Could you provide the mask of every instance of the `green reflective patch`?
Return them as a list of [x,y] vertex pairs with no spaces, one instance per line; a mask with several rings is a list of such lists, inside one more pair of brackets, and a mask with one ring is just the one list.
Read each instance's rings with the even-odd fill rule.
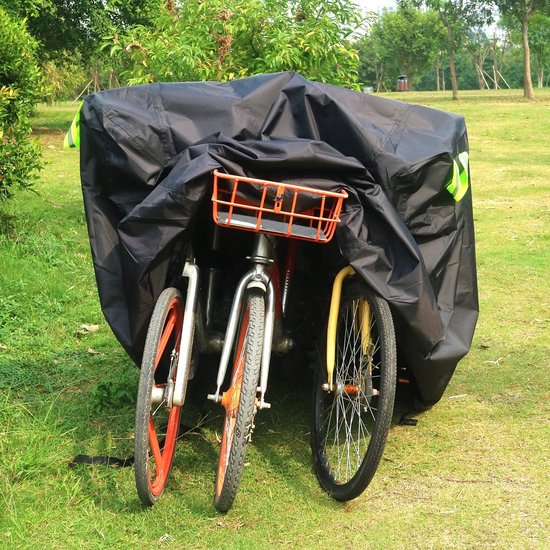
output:
[[446,189],[451,193],[455,201],[459,201],[464,197],[468,190],[469,186],[469,173],[468,168],[469,156],[467,152],[463,152],[458,155],[458,161],[453,159],[453,165],[450,180],[446,185]]
[[76,114],[73,120],[70,128],[65,137],[63,147],[67,149],[80,146],[80,114],[83,101],[82,101]]

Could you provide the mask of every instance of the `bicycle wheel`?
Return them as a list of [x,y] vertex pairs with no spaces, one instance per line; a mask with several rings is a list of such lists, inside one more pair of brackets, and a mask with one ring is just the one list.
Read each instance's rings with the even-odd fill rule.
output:
[[333,376],[334,389],[330,393],[323,386],[327,381],[325,344],[314,384],[313,425],[311,435],[311,444],[315,472],[322,487],[336,500],[345,501],[355,498],[363,492],[373,477],[382,455],[390,426],[395,398],[396,374],[396,349],[394,327],[388,304],[353,277],[344,281],[336,332],[336,358]]
[[[156,303],[148,330],[141,368],[136,409],[135,444],[135,477],[138,494],[144,504],[150,506],[156,502],[163,492],[173,459],[179,426],[181,406],[166,407],[166,392],[174,387],[183,319],[183,303],[181,293],[176,288],[167,288],[161,294]],[[159,397],[152,398],[154,393]]]
[[253,290],[246,295],[246,304],[241,316],[240,327],[234,352],[233,367],[230,388],[223,394],[222,403],[225,409],[224,425],[215,488],[214,506],[220,511],[225,512],[231,508],[235,498],[242,474],[247,447],[251,437],[256,409],[256,397],[260,370],[265,310],[264,297],[261,292]]

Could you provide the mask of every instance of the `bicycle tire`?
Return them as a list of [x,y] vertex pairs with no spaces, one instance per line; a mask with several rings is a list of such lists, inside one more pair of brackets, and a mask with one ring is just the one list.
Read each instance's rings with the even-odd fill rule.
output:
[[263,340],[265,309],[264,296],[259,290],[252,290],[247,293],[245,307],[242,313],[235,347],[230,389],[224,395],[222,402],[226,410],[215,487],[214,505],[220,512],[227,512],[231,507],[235,499],[242,475],[247,448],[254,425],[254,418],[256,411],[256,397],[260,371]]
[[176,288],[171,287],[163,290],[156,303],[148,329],[141,367],[136,408],[134,469],[137,491],[142,503],[151,507],[160,497],[164,490],[173,459],[178,434],[181,406],[173,406],[168,410],[164,405],[166,397],[158,404],[152,404],[153,386],[165,388],[169,382],[175,382],[176,369],[182,329],[184,305],[181,294]]
[[[335,390],[329,393],[322,385],[327,382],[326,359],[326,335],[314,382],[311,441],[314,469],[321,486],[336,500],[345,501],[358,497],[366,488],[373,478],[382,456],[391,422],[395,398],[396,376],[396,348],[394,328],[390,310],[386,301],[377,296],[355,277],[344,280],[336,333],[336,358],[333,376]],[[368,331],[363,329],[362,315],[367,317],[369,326]],[[371,313],[360,313],[367,303]]]

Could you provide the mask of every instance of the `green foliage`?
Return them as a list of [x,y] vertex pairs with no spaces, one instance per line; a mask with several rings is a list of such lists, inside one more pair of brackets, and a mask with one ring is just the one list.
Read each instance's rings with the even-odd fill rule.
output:
[[130,405],[134,407],[137,399],[137,388],[134,384],[130,384],[127,378],[116,377],[107,375],[106,379],[99,381],[95,387],[91,392],[90,397],[90,405],[92,410],[96,412],[101,412],[110,409],[118,409],[126,407]]
[[114,32],[113,28],[122,29],[138,24],[147,26],[157,17],[161,9],[160,0],[68,0],[0,0],[0,7],[4,7],[14,19],[25,19],[30,33],[37,41],[39,45],[37,52],[45,79],[44,99],[49,103],[69,98],[73,98],[81,92],[88,81],[93,80],[95,88],[116,84],[112,77],[110,63],[105,63],[105,55],[101,55],[99,51],[102,36]]
[[514,18],[521,24],[522,32],[522,38],[524,53],[524,97],[530,100],[534,99],[531,72],[531,62],[529,34],[530,21],[535,14],[540,13],[546,15],[550,15],[550,0],[494,0],[495,4],[499,9],[504,18],[510,19]]
[[44,81],[44,99],[49,103],[57,102],[63,100],[71,99],[77,96],[89,80],[88,74],[78,51],[72,52],[60,52],[56,60],[48,60],[43,62],[42,67],[42,73]]
[[50,60],[57,61],[59,55],[63,56],[65,52],[79,52],[78,56],[86,62],[96,53],[101,37],[107,33],[112,25],[122,27],[126,25],[138,23],[145,24],[159,11],[160,2],[156,0],[80,0],[76,2],[72,0],[0,0],[0,4],[16,17],[27,19],[28,31],[42,44],[39,52],[41,60]]
[[493,0],[494,4],[498,7],[502,15],[516,18],[518,22],[522,23],[526,20],[529,21],[534,14],[539,13],[546,15],[550,15],[550,0]]
[[445,30],[439,21],[437,13],[433,11],[424,12],[410,7],[406,7],[393,11],[386,11],[376,20],[360,43],[361,75],[364,82],[375,82],[378,90],[382,81],[387,89],[394,89],[398,74],[407,74],[411,85],[415,84],[417,80],[431,65],[445,38]]
[[0,8],[0,36],[2,36],[2,47],[0,51],[0,201],[11,197],[14,188],[29,188],[41,165],[39,145],[29,140],[30,132],[30,116],[34,107],[40,96],[42,82],[35,56],[36,43],[28,33],[23,22],[14,21],[4,9]]
[[539,87],[543,87],[543,78],[545,70],[549,68],[550,62],[550,17],[541,13],[537,13],[532,18],[530,23],[529,42],[534,68],[537,73]]
[[0,8],[4,8],[9,14],[11,16],[15,18],[35,17],[39,14],[41,10],[47,9],[51,9],[52,5],[52,0],[0,0]]
[[166,10],[159,16],[153,28],[140,25],[133,26],[126,31],[110,36],[104,47],[127,68],[124,74],[129,84],[159,81],[192,80],[223,80],[263,73],[294,70],[311,79],[346,86],[357,86],[357,52],[347,40],[362,23],[356,6],[345,0],[320,1],[304,0],[299,1],[279,0],[214,0],[207,2],[190,0],[177,5],[177,13]]

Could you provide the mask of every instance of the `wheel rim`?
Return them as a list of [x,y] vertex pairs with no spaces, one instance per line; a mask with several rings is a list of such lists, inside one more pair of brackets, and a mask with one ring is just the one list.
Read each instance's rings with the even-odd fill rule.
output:
[[[164,488],[173,458],[178,432],[181,407],[175,405],[168,410],[166,406],[166,398],[164,397],[159,404],[152,404],[148,424],[149,455],[148,470],[151,493],[155,496],[159,496]],[[168,383],[175,382],[176,370],[183,318],[183,311],[180,299],[176,296],[170,303],[162,332],[157,348],[155,359],[155,378],[152,383],[155,387],[164,389]],[[163,363],[167,372],[160,374],[160,368]]]
[[225,410],[225,416],[216,482],[216,498],[220,497],[222,491],[226,473],[234,438],[237,412],[238,412],[242,381],[246,359],[246,355],[250,310],[247,308],[243,315],[239,337],[235,350],[234,363],[230,386],[227,392],[224,392],[221,403]]
[[321,401],[322,433],[326,434],[322,446],[325,462],[336,484],[346,484],[355,476],[364,460],[371,440],[378,412],[378,397],[380,386],[380,340],[375,319],[365,298],[357,298],[347,303],[342,311],[338,325],[336,359],[334,373],[334,391],[325,393],[322,389]]

